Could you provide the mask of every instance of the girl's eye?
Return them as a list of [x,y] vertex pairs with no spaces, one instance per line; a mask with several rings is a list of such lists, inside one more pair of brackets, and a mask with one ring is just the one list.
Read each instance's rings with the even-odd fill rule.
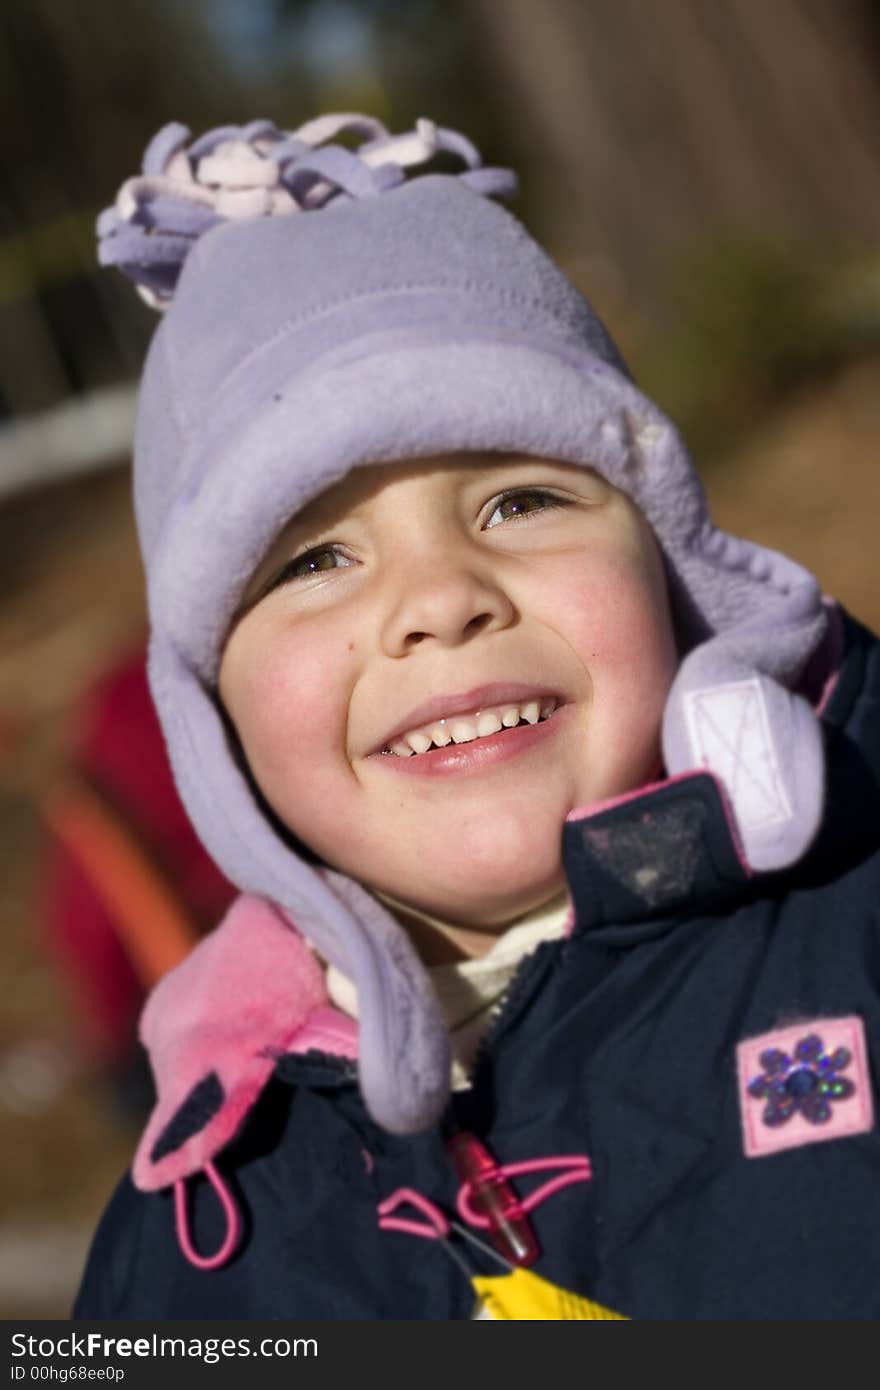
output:
[[309,550],[296,557],[287,564],[278,576],[276,583],[281,584],[297,580],[306,579],[345,566],[350,563],[347,556],[336,546],[326,545]]
[[564,499],[550,492],[539,489],[519,489],[505,494],[498,499],[483,529],[488,529],[503,522],[525,517],[533,513],[565,505]]

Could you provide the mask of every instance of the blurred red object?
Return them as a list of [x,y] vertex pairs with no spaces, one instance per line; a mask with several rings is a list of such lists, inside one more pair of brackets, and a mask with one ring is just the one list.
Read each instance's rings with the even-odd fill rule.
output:
[[216,924],[236,892],[201,847],[177,795],[146,679],[144,646],[122,658],[92,684],[76,714],[72,749],[66,773],[46,798],[45,815],[51,834],[43,902],[43,913],[49,946],[75,1001],[87,1058],[112,1073],[122,1074],[137,1055],[136,1024],[146,993],[166,971],[180,962],[202,934]]

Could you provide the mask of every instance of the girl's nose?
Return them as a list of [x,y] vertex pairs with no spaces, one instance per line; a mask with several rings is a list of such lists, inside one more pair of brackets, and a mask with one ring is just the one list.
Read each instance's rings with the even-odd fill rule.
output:
[[382,646],[387,655],[401,656],[430,639],[446,646],[459,646],[478,634],[508,626],[516,616],[514,606],[500,582],[465,560],[457,562],[449,558],[439,561],[422,556],[415,568],[403,573],[395,582],[388,613],[382,627]]

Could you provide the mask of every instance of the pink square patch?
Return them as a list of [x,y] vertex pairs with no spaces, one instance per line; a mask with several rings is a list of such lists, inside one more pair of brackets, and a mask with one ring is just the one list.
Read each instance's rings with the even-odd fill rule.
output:
[[745,1155],[752,1157],[761,1156],[798,1146],[867,1132],[873,1127],[873,1108],[863,1022],[857,1015],[842,1018],[820,1019],[778,1029],[742,1042],[737,1047],[738,1086]]

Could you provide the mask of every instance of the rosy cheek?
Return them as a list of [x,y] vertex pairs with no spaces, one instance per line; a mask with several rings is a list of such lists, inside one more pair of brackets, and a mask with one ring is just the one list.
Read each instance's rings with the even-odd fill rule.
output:
[[619,595],[616,624],[608,633],[602,660],[598,663],[594,683],[597,705],[601,709],[602,725],[609,743],[626,761],[633,759],[641,777],[649,775],[649,768],[642,766],[641,758],[658,749],[662,714],[677,664],[677,659],[665,602],[657,603],[651,591],[629,588]]
[[283,634],[238,653],[239,678],[236,683],[236,701],[232,713],[253,770],[267,794],[277,781],[289,786],[312,776],[316,768],[327,762],[333,749],[338,746],[338,732],[344,725],[345,708],[342,688],[328,654],[293,634]]
[[579,568],[573,585],[571,572],[557,576],[559,584],[566,583],[568,598],[556,610],[567,614],[566,634],[583,663],[598,695],[615,688],[615,697],[628,704],[636,700],[647,700],[651,708],[663,699],[674,674],[677,662],[662,570],[641,552],[624,550],[595,554]]

